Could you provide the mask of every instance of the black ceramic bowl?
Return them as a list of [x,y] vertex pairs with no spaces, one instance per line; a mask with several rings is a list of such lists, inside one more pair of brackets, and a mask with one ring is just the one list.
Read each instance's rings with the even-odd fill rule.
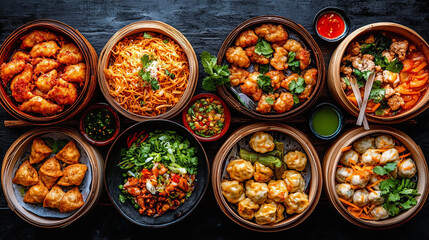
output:
[[[210,173],[208,160],[205,152],[199,141],[184,127],[172,121],[159,119],[157,120],[149,120],[133,125],[123,132],[119,136],[112,145],[107,155],[105,167],[105,186],[110,199],[118,211],[128,220],[140,226],[155,228],[165,227],[175,223],[181,220],[191,213],[196,207],[202,198],[208,186]],[[161,130],[173,130],[180,134],[191,143],[191,146],[197,147],[198,167],[198,171],[196,177],[196,183],[195,188],[191,196],[175,210],[169,210],[162,215],[157,217],[141,216],[129,201],[122,203],[118,200],[121,193],[118,186],[124,183],[122,175],[125,171],[118,167],[118,164],[121,160],[121,149],[126,147],[126,143],[127,137],[137,132],[145,131],[150,132],[158,129]]]

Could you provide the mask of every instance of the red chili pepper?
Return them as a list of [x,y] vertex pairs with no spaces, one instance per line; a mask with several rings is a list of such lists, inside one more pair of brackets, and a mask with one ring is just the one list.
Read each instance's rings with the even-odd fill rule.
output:
[[180,181],[180,176],[176,174],[172,173],[171,178],[173,182],[179,183]]
[[[145,133],[145,131],[141,131],[143,132],[137,133],[139,134],[135,133],[132,135],[130,135],[127,139],[127,145],[129,149],[133,143],[144,133]],[[140,141],[143,142],[148,136],[148,134],[146,134],[146,136]]]

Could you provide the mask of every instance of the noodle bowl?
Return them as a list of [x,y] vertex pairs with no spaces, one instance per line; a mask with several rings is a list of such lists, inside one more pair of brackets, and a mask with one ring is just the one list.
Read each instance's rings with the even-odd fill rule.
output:
[[[126,110],[133,113],[144,116],[156,116],[166,112],[179,102],[187,86],[190,73],[188,59],[185,52],[177,42],[161,34],[155,33],[142,32],[124,38],[115,45],[112,50],[112,55],[114,62],[104,71],[109,89],[110,95]],[[150,77],[153,81],[157,81],[159,85],[158,89],[151,87],[148,81],[143,80],[141,73],[142,70],[150,73]],[[146,55],[153,59],[145,68],[141,58]]]

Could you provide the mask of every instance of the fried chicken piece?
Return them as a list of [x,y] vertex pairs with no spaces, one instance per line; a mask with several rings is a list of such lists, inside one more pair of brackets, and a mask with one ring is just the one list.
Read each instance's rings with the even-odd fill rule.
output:
[[293,106],[294,105],[293,96],[290,92],[282,92],[278,98],[276,100],[273,106],[273,109],[278,113],[282,113],[290,110]]
[[60,106],[45,99],[39,96],[35,96],[21,105],[20,104],[19,108],[21,111],[28,112],[37,113],[45,115],[52,115],[57,113],[63,110],[64,106]]
[[289,83],[293,80],[297,81],[299,77],[299,75],[295,73],[292,74],[288,76],[282,81],[281,86],[282,87],[288,90],[290,90],[289,87]]
[[48,31],[45,31],[35,30],[30,33],[26,35],[21,38],[23,40],[20,49],[30,48],[37,44],[41,42],[53,40],[57,40],[58,38],[56,35]]
[[288,65],[287,63],[288,59],[288,52],[286,49],[279,45],[275,44],[273,44],[272,47],[274,51],[274,55],[272,59],[270,60],[270,64],[277,70],[282,70],[287,69]]
[[256,110],[257,111],[261,113],[267,113],[271,112],[272,105],[274,104],[275,96],[272,94],[262,94],[262,96],[259,101]]
[[282,71],[273,70],[268,72],[265,75],[269,76],[271,79],[271,84],[274,90],[280,88],[282,82],[285,78],[285,77]]
[[291,51],[297,53],[300,49],[301,51],[302,47],[301,44],[297,41],[293,39],[288,39],[284,45],[283,46],[287,51]]
[[17,74],[23,71],[26,65],[26,63],[24,60],[20,59],[15,59],[7,63],[3,63],[1,66],[0,75],[2,79],[4,84],[7,84],[10,79]]
[[21,59],[27,62],[30,62],[31,58],[30,60],[30,55],[24,52],[20,51],[17,51],[12,55],[11,60],[20,59]]
[[64,71],[62,75],[61,73],[61,77],[65,80],[69,82],[74,82],[81,83],[85,81],[86,66],[85,63],[80,63],[73,65],[69,65],[64,68]]
[[239,67],[243,67],[246,68],[250,66],[250,60],[246,53],[243,49],[242,47],[229,47],[226,53],[226,58],[229,63],[236,65]]
[[259,37],[263,37],[266,40],[270,42],[277,42],[284,41],[288,39],[288,34],[284,27],[282,25],[264,24],[259,27],[255,28],[255,32]]
[[250,47],[249,47],[245,50],[247,55],[250,59],[252,63],[253,62],[264,65],[269,63],[270,62],[269,58],[266,58],[265,56],[257,54],[255,51],[256,47],[254,46]]
[[318,73],[317,69],[313,68],[312,69],[308,69],[304,74],[304,77],[303,77],[305,81],[306,85],[314,85],[316,84],[317,76],[317,71]]
[[351,43],[347,49],[347,52],[352,56],[357,56],[361,53],[360,50],[361,46],[360,46],[359,42],[355,41]]
[[57,61],[53,59],[47,58],[37,58],[32,61],[33,66],[34,65],[36,65],[35,69],[34,67],[34,72],[35,74],[44,73],[48,72],[60,66],[60,63]]
[[47,97],[55,102],[60,105],[72,105],[76,100],[78,96],[77,90],[76,86],[72,83],[70,83],[60,78],[57,82],[56,86],[55,86],[47,93]]
[[308,67],[311,62],[310,53],[309,51],[303,48],[301,48],[296,55],[296,57],[294,57],[300,61],[300,69],[302,69],[302,70]]
[[54,69],[49,72],[44,74],[37,78],[36,82],[35,80],[35,85],[39,90],[43,92],[47,92],[53,88],[56,84],[57,80],[57,74],[58,76],[56,69]]
[[250,73],[244,69],[243,69],[231,64],[231,65],[229,68],[230,74],[229,79],[230,77],[230,82],[232,86],[236,86],[244,82],[247,77],[248,77]]
[[60,48],[59,47],[55,41],[46,41],[48,42],[44,42],[36,44],[31,50],[30,52],[30,56],[33,58],[42,57],[50,57],[56,54]]
[[65,43],[63,44],[62,44],[61,48],[58,54],[57,59],[60,63],[67,64],[76,64],[83,61],[83,57],[82,54],[77,46],[73,43]]
[[393,112],[397,110],[405,104],[405,102],[403,98],[398,95],[394,94],[396,95],[394,95],[388,99],[387,103]]
[[259,88],[257,83],[257,79],[260,73],[258,72],[254,72],[249,75],[249,76],[240,87],[242,92],[247,95],[250,96],[252,96],[255,101],[259,101],[261,97],[262,93],[262,89]]
[[11,82],[10,87],[12,94],[13,98],[18,102],[23,102],[33,97],[34,95],[31,91],[31,83],[33,72],[33,66],[30,64],[26,64],[24,70],[19,74],[14,77]]
[[253,30],[249,29],[250,30],[246,30],[240,33],[235,43],[235,46],[239,46],[243,48],[250,46],[256,45],[257,41],[258,41],[258,37]]

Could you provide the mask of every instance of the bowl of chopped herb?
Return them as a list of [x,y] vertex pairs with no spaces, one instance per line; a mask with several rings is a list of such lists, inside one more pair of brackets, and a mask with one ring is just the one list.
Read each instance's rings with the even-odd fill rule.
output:
[[105,103],[98,103],[89,107],[82,116],[80,120],[79,127],[81,134],[92,144],[96,146],[102,146],[106,145],[110,143],[119,135],[120,129],[120,120],[115,110]]
[[208,142],[217,140],[223,136],[228,130],[231,120],[230,112],[226,104],[216,95],[207,93],[203,93],[193,97],[188,105],[182,113],[182,118],[184,126],[199,140],[203,142]]

